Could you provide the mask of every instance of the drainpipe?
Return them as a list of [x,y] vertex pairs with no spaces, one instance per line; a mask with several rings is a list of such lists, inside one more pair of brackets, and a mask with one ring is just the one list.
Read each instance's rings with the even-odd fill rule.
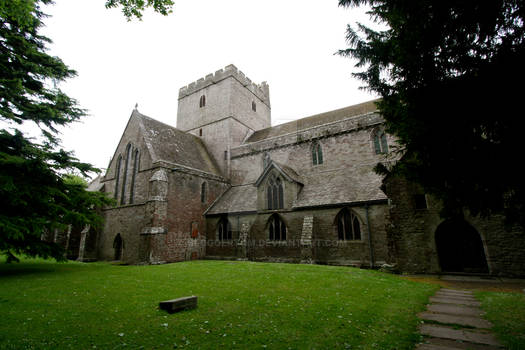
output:
[[365,205],[366,215],[367,229],[368,237],[368,241],[370,253],[370,268],[373,268],[374,266],[374,257],[372,243],[371,231],[370,227],[369,214],[369,205],[367,204]]

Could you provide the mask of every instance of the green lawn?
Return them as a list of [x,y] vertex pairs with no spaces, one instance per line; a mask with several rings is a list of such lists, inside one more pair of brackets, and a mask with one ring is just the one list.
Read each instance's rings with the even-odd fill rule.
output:
[[476,296],[481,300],[482,307],[487,313],[486,318],[493,323],[493,330],[508,350],[521,350],[525,349],[525,295],[521,293],[476,292]]
[[[403,280],[393,275],[345,267],[217,261],[196,261],[154,266],[120,266],[103,263],[56,263],[39,260],[24,260],[18,264],[0,264],[0,348],[5,349],[216,349],[410,349],[421,339],[416,330],[418,322],[416,313],[423,310],[428,298],[439,286]],[[158,301],[190,295],[199,296],[198,309],[169,315],[158,309]]]

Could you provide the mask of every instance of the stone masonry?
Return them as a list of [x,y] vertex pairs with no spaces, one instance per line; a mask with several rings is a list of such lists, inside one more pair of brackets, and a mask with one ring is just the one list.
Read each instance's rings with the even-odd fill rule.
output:
[[[525,276],[525,235],[517,229],[505,231],[500,217],[484,220],[465,215],[464,219],[451,222],[439,218],[439,204],[404,179],[383,178],[374,172],[375,164],[396,162],[396,154],[390,151],[396,140],[384,132],[383,120],[373,101],[315,115],[272,127],[269,88],[267,83],[256,84],[232,64],[179,89],[176,128],[157,121],[134,110],[118,144],[105,174],[90,185],[90,190],[104,191],[115,199],[116,205],[101,209],[105,220],[102,229],[87,228],[71,230],[70,255],[81,260],[119,260],[125,263],[155,264],[195,259],[234,259],[347,265],[365,267],[379,267],[384,264],[397,264],[401,271],[436,273],[452,268],[491,274]],[[469,250],[475,262],[453,257],[455,244]],[[63,234],[57,240],[69,240]]]

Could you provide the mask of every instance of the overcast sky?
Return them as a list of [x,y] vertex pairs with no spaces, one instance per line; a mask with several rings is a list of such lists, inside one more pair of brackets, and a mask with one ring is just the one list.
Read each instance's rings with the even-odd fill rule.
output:
[[78,71],[78,76],[60,86],[71,96],[77,99],[81,107],[88,110],[89,116],[62,131],[62,143],[65,149],[74,151],[80,160],[105,168],[117,145],[135,104],[141,113],[176,127],[178,89],[229,64],[234,64],[256,83],[267,81],[270,87],[273,125],[370,100],[376,97],[358,88],[364,84],[351,77],[355,70],[353,61],[333,54],[339,49],[345,48],[345,29],[347,24],[366,19],[362,10],[338,8],[336,0],[177,0],[172,14],[166,17],[148,11],[142,21],[127,22],[119,9],[105,10],[104,0],[55,0],[56,4],[45,11],[53,17],[46,19],[44,33],[53,40],[49,53],[60,57],[68,66]]

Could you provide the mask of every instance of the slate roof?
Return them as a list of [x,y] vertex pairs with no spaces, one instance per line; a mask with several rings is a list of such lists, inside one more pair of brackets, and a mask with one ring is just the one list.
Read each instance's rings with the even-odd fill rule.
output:
[[302,185],[304,183],[303,182],[302,178],[298,175],[296,171],[290,167],[274,161],[272,160],[263,171],[255,183],[255,186],[258,186],[263,179],[264,179],[271,169],[275,168],[286,177],[289,179]]
[[100,191],[104,188],[105,184],[103,183],[102,182],[103,179],[101,175],[99,175],[89,183],[86,189],[88,191],[93,192]]
[[252,184],[246,184],[248,185],[234,186],[228,189],[212,206],[206,213],[206,215],[227,213],[242,212],[256,211],[257,193],[257,188]]
[[349,118],[355,116],[361,115],[377,111],[377,108],[375,104],[378,100],[373,100],[367,102],[311,116],[275,126],[267,128],[255,132],[244,142],[249,143],[254,142],[295,132],[317,126]]
[[135,110],[132,115],[139,118],[143,132],[143,136],[147,147],[150,152],[153,162],[158,161],[165,161],[199,170],[219,176],[222,176],[218,167],[209,154],[204,144],[200,138],[146,116]]
[[379,200],[386,200],[387,198],[380,188],[383,179],[373,171],[375,164],[363,164],[342,169],[337,169],[321,173],[313,173],[303,177],[304,181],[304,186],[293,206],[295,208],[328,205],[346,204]]
[[[387,196],[380,189],[382,178],[373,171],[375,163],[355,166],[342,169],[336,169],[319,173],[312,173],[307,176],[300,176],[301,181],[304,185],[293,205],[293,208],[298,208],[331,205],[340,205],[381,200],[386,200]],[[245,185],[232,187],[217,200],[205,215],[257,211],[257,188],[254,183]],[[285,166],[287,169],[295,172],[292,168]]]

